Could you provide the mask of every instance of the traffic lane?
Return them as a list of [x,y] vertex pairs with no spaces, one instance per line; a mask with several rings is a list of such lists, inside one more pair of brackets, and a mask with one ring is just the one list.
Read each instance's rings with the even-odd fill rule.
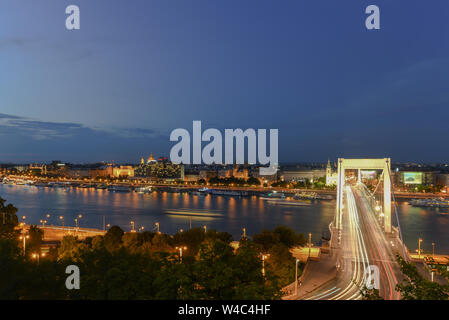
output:
[[[351,286],[354,275],[354,256],[353,258],[354,250],[353,245],[354,241],[351,239],[352,235],[350,218],[348,212],[348,206],[345,206],[343,210],[342,219],[341,246],[339,250],[339,257],[337,260],[340,267],[335,279],[324,286],[317,291],[303,297],[303,299],[310,300],[329,300],[333,299],[337,296],[341,296],[344,290]],[[349,292],[345,291],[344,297],[355,294],[354,288]]]
[[389,300],[399,299],[399,293],[395,290],[398,280],[398,275],[400,275],[400,269],[395,257],[396,253],[391,241],[386,237],[377,220],[373,212],[369,209],[369,205],[366,199],[360,191],[356,191],[358,205],[362,214],[360,215],[363,222],[362,225],[368,248],[371,262],[379,268],[380,278],[380,295]]

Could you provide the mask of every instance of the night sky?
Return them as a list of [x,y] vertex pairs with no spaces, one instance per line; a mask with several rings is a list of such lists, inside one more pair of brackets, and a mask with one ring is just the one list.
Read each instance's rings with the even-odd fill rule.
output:
[[[168,155],[171,145],[169,134],[175,128],[191,129],[193,120],[201,120],[204,128],[279,128],[279,162],[325,161],[339,157],[391,157],[394,161],[449,162],[449,0],[417,1],[249,0],[1,0],[0,8],[0,162],[36,162],[56,159],[72,162],[108,161],[135,162],[152,152],[155,156]],[[65,27],[65,7],[71,4],[79,5],[81,12],[81,31],[68,31]],[[381,13],[381,30],[365,29],[365,8],[371,4],[379,5]]]

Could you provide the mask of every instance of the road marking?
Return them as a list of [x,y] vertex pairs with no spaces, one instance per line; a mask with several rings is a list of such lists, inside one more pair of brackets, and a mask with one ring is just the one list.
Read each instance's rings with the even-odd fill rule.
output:
[[332,288],[314,296],[306,299],[307,300],[318,300],[337,292],[342,289],[340,288],[334,287]]

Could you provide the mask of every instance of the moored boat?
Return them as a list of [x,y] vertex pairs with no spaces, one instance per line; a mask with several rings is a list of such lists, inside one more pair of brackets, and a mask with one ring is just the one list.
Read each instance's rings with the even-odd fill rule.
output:
[[114,192],[130,192],[130,188],[125,186],[110,186],[108,189],[109,191]]

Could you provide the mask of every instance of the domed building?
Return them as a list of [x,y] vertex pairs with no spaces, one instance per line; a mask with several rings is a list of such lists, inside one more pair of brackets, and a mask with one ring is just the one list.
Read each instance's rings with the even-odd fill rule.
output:
[[152,153],[150,153],[150,155],[147,160],[147,164],[155,163],[157,162],[154,157]]
[[141,159],[140,163],[135,170],[135,176],[140,177],[144,177],[166,179],[174,179],[178,178],[184,179],[184,169],[182,165],[173,164],[164,158],[164,160],[156,160],[151,152],[145,163],[143,156]]

